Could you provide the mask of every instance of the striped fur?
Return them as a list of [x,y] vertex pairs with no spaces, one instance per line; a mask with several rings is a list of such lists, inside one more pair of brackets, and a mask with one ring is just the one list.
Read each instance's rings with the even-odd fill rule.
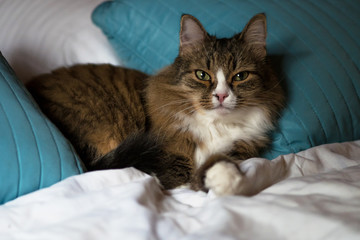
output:
[[[266,51],[266,22],[265,15],[259,14],[252,18],[242,32],[229,39],[219,39],[208,34],[197,19],[189,15],[182,16],[181,25],[179,55],[172,64],[153,76],[149,77],[137,71],[106,65],[81,65],[57,70],[50,74],[41,76],[33,81],[29,88],[43,110],[72,142],[89,169],[97,169],[120,168],[132,166],[157,177],[165,188],[171,188],[190,183],[193,188],[206,190],[215,185],[219,194],[230,193],[242,194],[233,190],[237,185],[225,183],[220,171],[230,164],[256,156],[269,142],[267,134],[273,127],[284,102],[284,95],[278,80],[268,62]],[[223,172],[233,173],[238,167],[232,167]],[[242,174],[239,169],[238,181]],[[230,190],[225,187],[232,186]],[[223,162],[227,164],[216,164]]]
[[108,65],[97,65],[90,64],[86,65],[78,65],[68,68],[61,68],[50,73],[39,77],[30,82],[28,88],[38,103],[45,114],[55,123],[68,139],[70,139],[86,166],[91,169],[92,162],[115,148],[128,136],[135,131],[142,131],[145,127],[146,120],[143,101],[141,96],[144,86],[144,82],[147,77],[145,74],[134,70],[125,69]]

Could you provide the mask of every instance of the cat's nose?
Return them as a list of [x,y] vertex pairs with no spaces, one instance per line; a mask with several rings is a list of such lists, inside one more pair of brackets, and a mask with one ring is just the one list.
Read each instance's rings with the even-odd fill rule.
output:
[[216,95],[215,95],[218,99],[221,105],[223,103],[225,99],[229,96],[227,93],[216,93]]

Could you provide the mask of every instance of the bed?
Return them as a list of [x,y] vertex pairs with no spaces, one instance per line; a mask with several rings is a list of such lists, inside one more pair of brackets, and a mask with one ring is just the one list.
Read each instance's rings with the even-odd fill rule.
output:
[[[170,1],[118,0],[107,2],[100,0],[35,0],[31,1],[1,0],[0,5],[0,74],[0,239],[239,239],[360,239],[360,103],[360,4],[355,1],[322,0],[318,1],[246,1],[226,0]],[[268,33],[267,44],[270,57],[277,69],[287,93],[287,105],[272,136],[273,143],[262,156],[244,161],[239,165],[256,191],[252,196],[235,196],[217,197],[211,192],[198,192],[185,188],[163,191],[154,178],[132,168],[86,172],[71,144],[41,112],[24,86],[33,76],[59,67],[82,63],[108,63],[139,69],[150,74],[170,63],[177,54],[179,22],[182,12],[197,16],[210,33],[226,38],[240,30],[251,16],[259,12],[265,12],[268,20]]]

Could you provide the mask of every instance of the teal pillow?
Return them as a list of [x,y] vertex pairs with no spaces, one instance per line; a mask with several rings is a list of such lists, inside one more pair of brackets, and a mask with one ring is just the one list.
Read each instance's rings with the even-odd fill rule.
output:
[[53,124],[43,115],[23,85],[17,79],[13,71],[0,53],[0,161],[0,204],[4,203],[15,198],[41,188],[47,187],[63,179],[83,172],[79,159],[72,147]]
[[346,0],[342,1],[324,0],[282,0],[278,1],[264,0],[199,0],[195,1],[189,0],[116,0],[103,3],[95,9],[92,16],[94,23],[101,28],[120,57],[128,67],[139,69],[148,73],[153,73],[172,62],[178,53],[180,16],[184,13],[192,14],[201,21],[209,33],[222,37],[229,37],[242,30],[248,20],[256,13],[265,12],[268,20],[268,33],[267,44],[268,52],[280,73],[280,77],[287,92],[287,107],[282,113],[278,128],[272,133],[273,143],[269,151],[263,155],[268,158],[274,158],[279,155],[296,152],[325,143],[340,142],[360,139],[360,24],[360,1]]

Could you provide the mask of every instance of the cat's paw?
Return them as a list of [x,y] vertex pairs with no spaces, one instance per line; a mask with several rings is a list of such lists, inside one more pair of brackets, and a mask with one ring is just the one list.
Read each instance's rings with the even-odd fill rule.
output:
[[204,183],[206,188],[213,191],[217,196],[232,195],[239,194],[242,192],[244,185],[244,177],[237,166],[234,163],[225,161],[219,161],[207,170],[205,176]]

